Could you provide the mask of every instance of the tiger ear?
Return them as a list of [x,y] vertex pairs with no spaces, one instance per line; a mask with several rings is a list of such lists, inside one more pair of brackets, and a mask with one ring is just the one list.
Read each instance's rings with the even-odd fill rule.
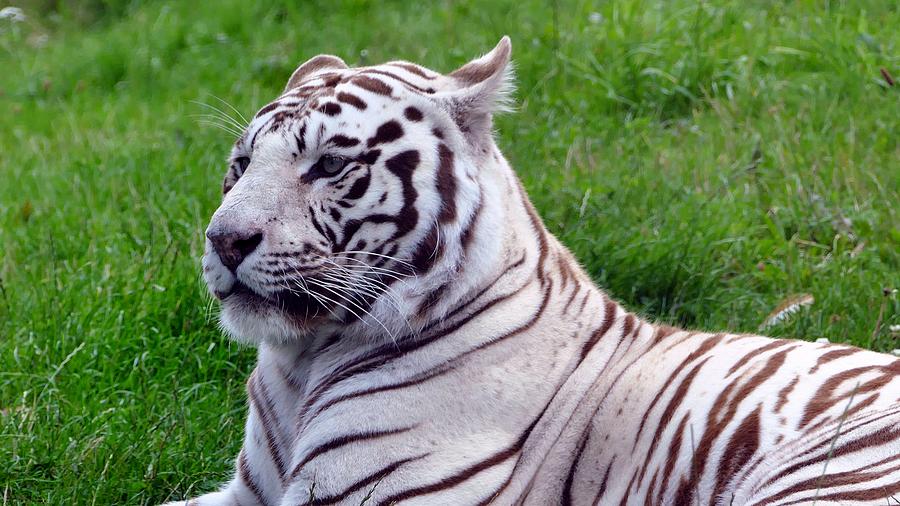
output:
[[510,111],[511,107],[511,96],[514,86],[514,77],[510,60],[511,52],[511,42],[508,36],[504,36],[493,50],[481,57],[471,61],[448,75],[457,87],[437,95],[465,136],[475,143],[491,136],[492,117],[494,113]]
[[349,68],[341,58],[331,55],[319,55],[310,59],[298,67],[291,76],[285,88],[285,92],[296,87],[308,77],[317,71],[330,68],[337,69],[345,69]]

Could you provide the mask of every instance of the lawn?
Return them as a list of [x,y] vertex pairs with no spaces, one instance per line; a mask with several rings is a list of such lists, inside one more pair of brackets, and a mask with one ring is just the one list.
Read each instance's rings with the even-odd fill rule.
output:
[[320,52],[335,53],[352,65],[402,58],[447,71],[492,47],[503,33],[512,36],[518,76],[517,112],[497,119],[498,140],[548,225],[575,253],[597,282],[634,311],[686,327],[756,332],[768,314],[791,294],[811,294],[816,302],[766,332],[812,340],[822,337],[883,351],[899,348],[900,296],[890,290],[900,286],[900,81],[900,24],[900,4],[886,0],[778,1],[617,0],[602,2],[554,0],[407,2],[285,2],[255,6],[243,1],[150,3],[28,1],[24,21],[0,20],[0,495],[3,504],[150,504],[213,488],[227,477],[240,442],[245,406],[242,387],[255,359],[253,350],[230,343],[217,331],[215,306],[206,295],[198,273],[205,223],[217,205],[231,134],[203,124],[204,104],[225,108],[220,98],[248,116],[278,93],[297,64]]

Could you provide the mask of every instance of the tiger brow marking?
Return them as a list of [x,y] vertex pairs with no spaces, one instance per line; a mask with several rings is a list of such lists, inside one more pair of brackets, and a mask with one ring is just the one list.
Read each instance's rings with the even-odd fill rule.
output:
[[329,116],[335,116],[341,113],[342,110],[339,104],[332,102],[327,102],[319,107],[319,111]]
[[423,119],[423,115],[421,111],[415,107],[409,106],[404,109],[404,115],[407,120],[415,122],[419,122]]
[[347,104],[352,106],[361,111],[366,110],[367,104],[360,98],[350,93],[341,91],[337,94],[336,98],[339,102]]
[[258,111],[253,119],[258,118],[275,109],[281,105],[280,101],[275,101],[265,106]]
[[397,75],[390,72],[374,69],[367,69],[362,72],[362,74],[370,74],[383,75],[399,82],[403,85],[415,91],[426,94],[433,94],[437,91],[432,87],[424,88],[420,87]]
[[366,144],[368,148],[372,148],[375,146],[395,141],[403,136],[404,132],[400,123],[395,120],[391,120],[384,123],[377,128],[375,135],[368,139]]
[[379,79],[363,75],[357,75],[350,79],[351,83],[363,89],[379,95],[391,97],[393,90],[391,87]]
[[426,74],[424,70],[420,67],[416,65],[408,63],[402,62],[390,62],[385,65],[395,66],[407,71],[420,77],[424,79],[431,80],[437,79],[436,76]]
[[361,143],[360,139],[345,136],[341,134],[337,134],[328,139],[327,143],[332,144],[338,147],[353,147]]

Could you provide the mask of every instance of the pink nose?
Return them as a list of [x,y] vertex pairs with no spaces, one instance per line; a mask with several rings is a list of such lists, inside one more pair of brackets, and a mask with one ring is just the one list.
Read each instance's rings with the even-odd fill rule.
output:
[[230,270],[234,272],[247,256],[251,254],[263,240],[263,235],[261,231],[257,229],[238,230],[232,230],[222,227],[215,227],[207,230],[206,236],[211,242],[222,263]]

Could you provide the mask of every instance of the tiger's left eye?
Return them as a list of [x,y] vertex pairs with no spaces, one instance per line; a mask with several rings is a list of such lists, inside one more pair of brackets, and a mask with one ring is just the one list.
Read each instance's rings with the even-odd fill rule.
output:
[[238,170],[238,175],[243,175],[250,163],[250,158],[246,156],[241,156],[236,158],[234,162],[237,166]]
[[330,175],[336,174],[346,167],[350,160],[344,157],[329,155],[324,155],[319,161],[319,165],[322,171]]

